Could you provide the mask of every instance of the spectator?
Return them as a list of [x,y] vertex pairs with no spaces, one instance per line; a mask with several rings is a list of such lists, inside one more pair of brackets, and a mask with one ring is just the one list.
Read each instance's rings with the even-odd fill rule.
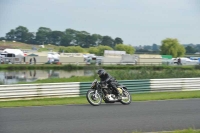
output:
[[178,64],[179,65],[183,65],[181,63],[181,59],[179,57],[178,59],[177,65]]
[[30,58],[30,64],[32,64],[32,58]]
[[36,64],[36,58],[34,56],[33,61],[34,59],[34,64]]

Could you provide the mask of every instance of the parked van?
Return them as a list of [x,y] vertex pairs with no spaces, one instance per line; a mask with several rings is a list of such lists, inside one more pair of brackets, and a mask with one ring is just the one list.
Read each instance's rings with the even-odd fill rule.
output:
[[24,54],[21,50],[17,49],[5,49],[0,55],[0,61],[2,65],[2,63],[7,64],[16,64],[23,63],[25,59],[24,56]]
[[[180,61],[181,65],[199,65],[199,61],[197,60],[192,60],[188,58],[186,58],[180,57]],[[179,57],[177,58],[172,58],[173,62],[173,63],[178,65],[178,61]]]

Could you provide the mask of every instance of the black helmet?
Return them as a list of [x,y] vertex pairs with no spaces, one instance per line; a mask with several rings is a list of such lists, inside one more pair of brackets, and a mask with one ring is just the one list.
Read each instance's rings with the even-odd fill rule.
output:
[[99,69],[97,73],[99,76],[100,77],[106,73],[107,72],[103,69]]

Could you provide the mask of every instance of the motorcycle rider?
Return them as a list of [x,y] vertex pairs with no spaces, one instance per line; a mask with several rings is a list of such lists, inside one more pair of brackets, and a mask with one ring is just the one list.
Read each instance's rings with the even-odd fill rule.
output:
[[99,75],[101,84],[106,84],[107,82],[107,84],[115,89],[117,93],[118,99],[122,99],[121,95],[117,88],[117,86],[119,86],[118,82],[114,79],[116,78],[114,78],[103,69],[99,69],[97,73]]

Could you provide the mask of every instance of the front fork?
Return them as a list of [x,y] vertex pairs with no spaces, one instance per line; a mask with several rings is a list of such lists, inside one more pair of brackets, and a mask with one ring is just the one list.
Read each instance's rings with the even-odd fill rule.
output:
[[97,94],[98,92],[99,91],[95,90],[95,95],[94,93],[95,97],[96,98],[97,98]]
[[124,95],[123,91],[124,92],[128,91],[122,87],[121,90],[122,88],[122,95]]

